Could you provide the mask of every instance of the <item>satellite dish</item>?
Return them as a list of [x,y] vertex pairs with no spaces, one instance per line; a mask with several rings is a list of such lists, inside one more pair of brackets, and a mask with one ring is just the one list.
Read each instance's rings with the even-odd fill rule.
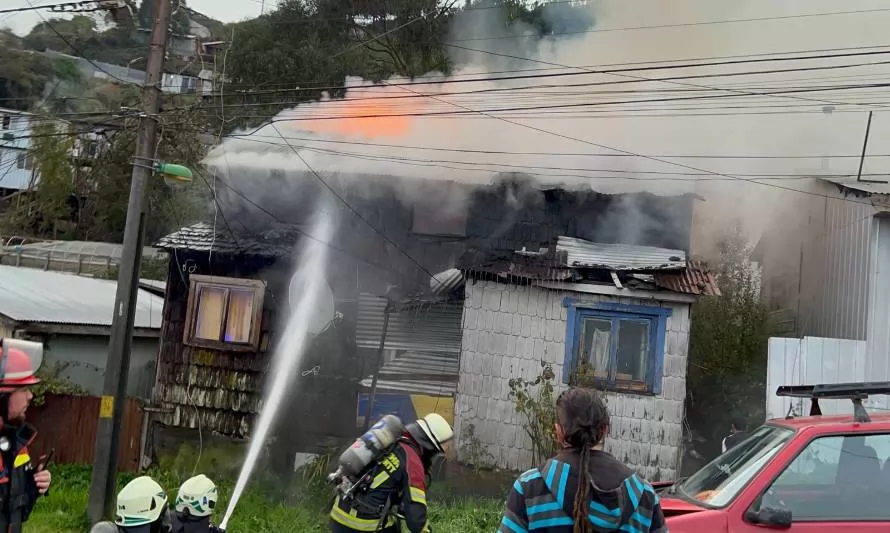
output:
[[[315,310],[311,315],[307,330],[311,335],[316,335],[326,328],[335,316],[335,309],[333,292],[328,284],[322,276],[313,281],[322,285],[318,289],[318,298],[316,304]],[[306,284],[308,280],[302,271],[298,271],[291,278],[288,291],[289,301],[292,310],[296,308],[301,298],[306,292]]]

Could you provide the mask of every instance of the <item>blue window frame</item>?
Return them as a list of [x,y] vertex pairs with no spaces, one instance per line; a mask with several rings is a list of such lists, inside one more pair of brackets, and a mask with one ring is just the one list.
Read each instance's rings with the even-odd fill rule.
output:
[[669,308],[608,303],[585,304],[567,297],[563,304],[568,309],[563,382],[595,386],[600,389],[643,394],[660,394],[662,382],[666,321],[673,311]]

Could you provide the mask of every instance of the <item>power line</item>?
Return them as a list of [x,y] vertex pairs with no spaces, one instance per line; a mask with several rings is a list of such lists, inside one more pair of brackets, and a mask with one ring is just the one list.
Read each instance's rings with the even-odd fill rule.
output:
[[[481,110],[439,111],[425,111],[398,113],[371,113],[356,115],[343,114],[339,115],[292,117],[273,118],[269,122],[291,122],[325,120],[410,117],[456,116],[482,113],[501,113],[519,111],[533,111],[590,107],[609,105],[624,104],[652,103],[735,98],[749,96],[762,96],[785,95],[795,93],[823,92],[827,89],[794,89],[755,94],[726,94],[707,96],[677,97],[672,98],[629,100],[609,102],[587,102],[526,106],[505,107]],[[833,91],[842,90],[853,90],[863,88],[873,88],[890,87],[890,83],[857,85],[829,89]],[[419,95],[436,99],[432,95],[417,93]],[[843,103],[831,102],[837,106]]]
[[[438,81],[414,81],[395,83],[385,82],[361,85],[362,86],[332,85],[317,87],[308,87],[238,91],[237,93],[244,96],[290,92],[323,91],[396,87],[423,85],[437,85],[471,83],[488,83],[500,81],[506,81],[584,76],[591,75],[618,74],[628,72],[681,69],[735,65],[754,63],[820,60],[890,54],[890,50],[836,54],[826,54],[792,57],[764,58],[706,63],[687,63],[665,66],[649,66],[602,69],[568,66],[522,57],[448,44],[447,46],[508,58],[542,63],[568,70],[582,70],[582,72],[564,72],[533,74],[514,76],[481,77],[454,79],[446,79]],[[735,72],[660,78],[643,78],[635,81],[664,81],[710,77],[726,77],[837,69],[888,64],[884,62],[867,62],[844,65],[828,65],[787,69]],[[610,85],[624,83],[634,83],[634,80],[624,82],[606,82],[592,83],[588,85]]]
[[[462,109],[484,115],[490,118],[556,137],[583,143],[589,145],[654,161],[669,165],[685,168],[701,173],[716,175],[760,185],[768,186],[789,191],[826,198],[831,198],[830,196],[809,191],[804,191],[780,185],[760,182],[754,180],[699,168],[686,164],[670,161],[666,159],[650,156],[616,148],[571,136],[562,134],[487,113],[483,111],[476,111],[461,105],[431,96],[432,99],[453,105]],[[871,205],[867,202],[860,202],[844,197],[845,201],[856,203]],[[411,88],[400,87],[404,90],[414,92]]]
[[[721,89],[710,86],[678,82],[677,79],[685,79],[681,77],[675,78],[673,80],[664,78],[660,79],[656,79],[639,76],[633,76],[616,72],[597,71],[585,69],[580,70],[586,70],[591,73],[605,73],[626,78],[630,78],[635,81],[625,81],[625,83],[633,83],[643,81],[647,82],[660,81],[678,85],[711,89],[716,91],[720,90],[755,96],[763,96],[763,94],[755,92],[736,91],[729,89]],[[545,61],[500,53],[463,47],[458,47],[468,50],[499,56],[562,67],[565,68],[578,68]],[[841,103],[822,100],[818,100],[792,96],[784,96],[787,98],[805,100],[836,105]],[[799,69],[786,69],[774,72],[778,73],[796,71]],[[725,75],[727,76],[739,74],[734,73]],[[700,76],[703,77],[712,77],[710,76]]]
[[831,12],[777,16],[731,19],[685,23],[681,23],[597,29],[561,32],[557,32],[541,35],[537,34],[511,35],[458,39],[452,39],[451,42],[483,41],[532,37],[540,38],[545,37],[594,33],[600,33],[672,28],[678,28],[713,25],[794,19],[857,14],[864,14],[890,11],[890,8],[879,8],[875,9]]
[[[637,157],[626,154],[592,153],[586,152],[577,153],[539,152],[523,152],[488,150],[470,149],[461,149],[437,147],[387,144],[359,141],[353,141],[299,137],[291,137],[286,139],[299,141],[368,146],[391,148],[402,150],[406,149],[464,153],[507,155],[550,156],[585,157]],[[655,157],[690,159],[694,158],[713,159],[808,159],[824,157],[824,154],[789,156],[763,155],[715,155],[693,154],[663,154]],[[227,137],[243,138],[256,137],[273,139],[278,137],[274,136],[252,135],[242,135],[232,134]],[[831,158],[859,158],[860,154],[851,154],[849,155],[832,155]],[[870,154],[865,157],[890,157],[890,154]]]
[[[842,52],[854,50],[863,50],[884,49],[888,46],[871,46],[843,47],[820,49],[811,49],[764,53],[727,55],[672,59],[609,63],[577,66],[570,69],[583,68],[590,69],[610,67],[642,65],[654,66],[660,64],[681,62],[726,60],[742,58],[754,58],[768,56],[785,56],[799,54],[810,54],[834,52]],[[486,71],[486,74],[503,74],[553,71],[566,69],[550,67],[547,68],[532,68]],[[329,83],[329,80],[302,80],[296,81],[261,84],[268,87],[297,85],[302,86],[310,84]],[[455,74],[431,76],[426,77],[430,84],[438,83],[435,79],[448,80],[471,76],[478,76],[480,73],[453,73]],[[387,80],[391,83],[397,80],[415,81],[416,77],[408,76],[393,76]],[[252,84],[243,84],[228,83],[227,86],[257,86]],[[671,69],[674,65],[665,65],[664,69]],[[707,62],[699,65],[708,66]]]
[[378,229],[360,213],[332,187],[323,179],[305,159],[285,138],[274,124],[272,126],[281,138],[323,186],[327,189],[346,207],[358,218],[382,238],[408,259],[416,265],[433,280],[440,281],[425,267],[418,261],[405,251],[382,231]]

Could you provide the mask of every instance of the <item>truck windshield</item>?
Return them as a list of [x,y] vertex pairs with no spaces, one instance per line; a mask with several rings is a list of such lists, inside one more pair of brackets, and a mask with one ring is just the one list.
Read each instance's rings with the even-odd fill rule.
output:
[[777,452],[790,440],[794,433],[792,430],[775,426],[765,425],[755,430],[749,437],[713,460],[677,486],[677,491],[684,497],[711,507],[722,507],[728,505],[746,485]]

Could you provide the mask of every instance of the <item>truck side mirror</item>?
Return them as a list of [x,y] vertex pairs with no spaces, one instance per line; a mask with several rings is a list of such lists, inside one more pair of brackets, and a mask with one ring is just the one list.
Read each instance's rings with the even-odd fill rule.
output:
[[788,510],[768,507],[764,507],[756,511],[752,509],[746,512],[745,519],[751,523],[770,528],[785,529],[792,527],[792,513]]

